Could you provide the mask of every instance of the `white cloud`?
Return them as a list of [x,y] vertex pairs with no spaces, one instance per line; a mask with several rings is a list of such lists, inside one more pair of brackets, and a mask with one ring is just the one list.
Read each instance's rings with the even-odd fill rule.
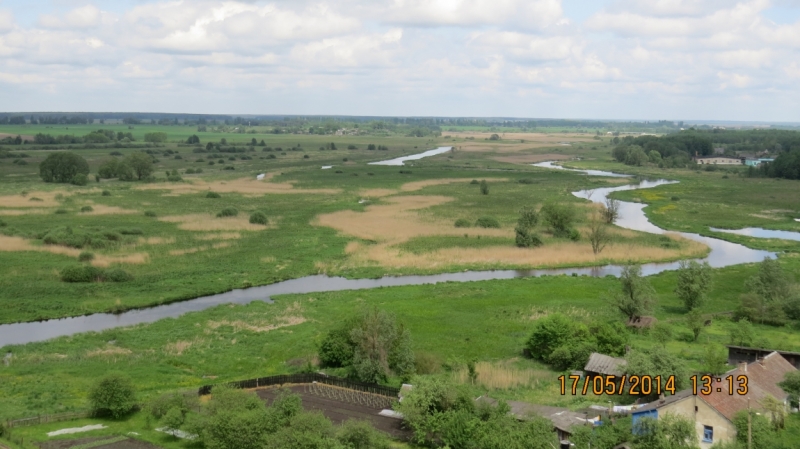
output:
[[154,0],[108,11],[90,3],[54,2],[79,6],[61,13],[55,6],[25,26],[14,19],[15,8],[0,10],[0,97],[7,109],[98,109],[156,110],[251,113],[565,116],[630,118],[641,117],[724,118],[733,113],[752,119],[764,119],[760,112],[800,121],[800,90],[795,87],[800,76],[800,22],[777,24],[763,16],[773,3],[766,0],[617,0],[578,25],[562,11],[560,0]]
[[554,24],[562,19],[561,1],[557,0],[530,0],[526,1],[510,0],[394,0],[392,6],[385,13],[384,21],[395,23],[425,26],[447,25],[456,26],[487,25],[499,25],[504,26],[513,25],[525,28],[539,28]]
[[0,10],[0,33],[4,33],[9,31],[13,29],[15,24],[14,17],[11,11],[5,10]]
[[81,29],[94,27],[100,24],[101,20],[101,10],[92,5],[88,5],[74,9],[68,12],[62,17],[52,14],[44,15],[39,18],[39,24],[45,28],[74,28]]

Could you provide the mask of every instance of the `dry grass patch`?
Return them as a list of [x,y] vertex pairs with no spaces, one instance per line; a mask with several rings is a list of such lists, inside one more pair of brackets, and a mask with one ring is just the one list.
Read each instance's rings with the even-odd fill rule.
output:
[[210,246],[206,246],[190,248],[182,249],[170,250],[169,253],[170,255],[177,256],[196,253],[206,251],[213,249],[220,249],[232,246],[231,242],[220,242],[214,244]]
[[267,225],[251,224],[247,216],[242,216],[218,218],[211,214],[190,214],[186,215],[180,215],[159,217],[158,220],[166,222],[178,223],[178,229],[193,231],[257,231],[266,229],[275,228],[274,224]]
[[237,239],[241,238],[241,234],[237,232],[222,232],[218,233],[213,233],[196,235],[194,239],[201,240],[228,240]]
[[36,215],[47,214],[52,213],[52,210],[44,209],[0,209],[0,215],[7,216],[12,216],[31,215],[38,214]]
[[90,212],[83,212],[82,215],[125,215],[136,214],[140,213],[140,211],[122,208],[115,206],[98,205],[92,204],[94,205],[90,206],[94,209]]
[[[422,219],[416,211],[422,209],[446,203],[454,198],[443,196],[401,196],[387,198],[385,201],[391,204],[367,206],[364,212],[346,211],[340,211],[318,216],[313,224],[333,228],[345,234],[367,240],[387,242],[394,244],[402,242],[414,237],[438,235],[462,235],[464,231],[453,227],[449,221],[429,222]],[[494,229],[472,229],[471,233],[476,235],[497,236],[509,236],[509,231]]]
[[298,189],[294,187],[294,181],[283,183],[274,183],[270,181],[277,173],[269,173],[262,181],[249,178],[244,178],[228,181],[215,181],[209,182],[199,179],[194,179],[190,182],[171,184],[150,184],[137,186],[136,189],[149,190],[169,190],[171,195],[180,195],[208,191],[213,191],[219,193],[236,193],[248,196],[260,196],[266,194],[290,194],[294,193],[305,194],[335,194],[342,191],[338,189]]
[[546,154],[524,154],[494,157],[493,159],[499,162],[502,162],[516,164],[530,164],[547,161],[558,160],[562,160],[571,159],[569,155],[548,153]]
[[189,349],[193,346],[205,342],[201,339],[196,339],[191,341],[178,341],[166,344],[163,349],[164,353],[174,356],[179,356],[183,354],[183,352]]
[[[475,178],[450,178],[448,179],[438,179],[419,181],[406,183],[401,186],[401,191],[406,192],[422,190],[424,188],[430,186],[441,185],[453,183],[470,183]],[[508,181],[508,178],[483,178],[490,182],[503,182]]]
[[167,237],[169,238],[161,237],[148,237],[146,238],[142,237],[137,240],[138,244],[157,245],[172,244],[177,240],[173,237]]
[[385,243],[361,248],[350,256],[350,261],[357,266],[377,263],[383,266],[397,268],[440,268],[455,265],[476,265],[483,266],[490,264],[511,265],[530,268],[542,267],[586,265],[603,265],[612,263],[645,262],[654,262],[703,257],[707,251],[707,247],[699,242],[686,241],[681,249],[669,249],[631,244],[617,244],[607,247],[598,257],[593,252],[589,242],[566,242],[551,244],[538,248],[529,249],[510,246],[500,246],[480,248],[446,248],[422,254],[404,252]]
[[65,191],[51,191],[49,192],[37,191],[24,194],[0,196],[0,207],[9,208],[28,208],[49,207],[58,206],[60,202],[55,198],[60,194],[63,198],[72,194]]
[[393,189],[375,188],[373,189],[365,189],[359,190],[359,195],[363,197],[372,198],[382,197],[392,195],[398,193],[398,191]]
[[[477,375],[476,383],[486,388],[494,390],[518,388],[521,387],[535,387],[543,382],[547,382],[552,378],[552,373],[546,370],[526,368],[518,368],[514,366],[515,359],[499,362],[480,362],[476,363],[475,368]],[[470,383],[469,373],[465,366],[453,373],[453,377],[456,382],[463,384]]]
[[[73,257],[77,257],[83,250],[55,245],[34,245],[28,240],[20,237],[8,236],[0,236],[0,251],[16,252],[21,251],[29,251],[46,252]],[[96,255],[91,264],[98,267],[107,267],[113,264],[143,264],[149,262],[149,255],[146,253],[136,253],[124,255]]]
[[276,258],[272,256],[268,256],[266,257],[262,257],[260,260],[261,262],[266,263],[272,263],[276,261]]
[[85,354],[86,357],[101,357],[120,356],[133,354],[131,350],[114,346],[107,346],[109,347],[100,348],[92,350],[87,351]]
[[133,253],[135,254],[121,255],[96,255],[91,264],[97,267],[107,267],[114,264],[144,264],[149,262],[149,253]]
[[307,321],[307,319],[301,315],[302,308],[299,302],[295,302],[285,309],[280,316],[275,317],[271,320],[262,318],[251,320],[235,320],[207,321],[207,328],[214,330],[223,326],[229,326],[233,328],[234,332],[238,332],[245,330],[256,333],[269,332],[278,329],[298,325]]

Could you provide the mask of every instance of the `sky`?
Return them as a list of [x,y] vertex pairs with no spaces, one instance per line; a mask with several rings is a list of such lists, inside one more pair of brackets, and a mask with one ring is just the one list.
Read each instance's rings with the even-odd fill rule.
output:
[[0,111],[85,111],[253,114],[512,117],[654,120],[695,120],[800,122],[800,0],[237,0],[0,0]]

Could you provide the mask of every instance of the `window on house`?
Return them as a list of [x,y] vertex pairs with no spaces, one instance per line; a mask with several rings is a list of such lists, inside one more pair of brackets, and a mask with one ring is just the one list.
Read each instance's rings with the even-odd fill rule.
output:
[[713,442],[713,427],[709,426],[702,426],[704,427],[703,438],[703,442]]

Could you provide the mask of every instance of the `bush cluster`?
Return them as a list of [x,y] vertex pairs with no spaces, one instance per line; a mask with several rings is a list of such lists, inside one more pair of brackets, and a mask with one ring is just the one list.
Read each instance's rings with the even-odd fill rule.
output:
[[616,322],[612,324],[604,323],[592,323],[588,326],[556,312],[540,319],[535,322],[533,331],[527,343],[527,348],[533,358],[540,360],[551,365],[557,370],[582,369],[592,352],[599,352],[607,355],[618,356],[624,354],[625,346],[628,341],[628,331],[622,323]]
[[221,195],[215,192],[213,192],[209,191],[205,196],[207,198],[216,199],[221,198]]
[[118,282],[126,282],[133,279],[132,275],[121,269],[115,268],[116,269],[105,270],[89,265],[81,265],[64,268],[60,273],[60,277],[63,282],[74,283],[105,282],[103,281]]
[[475,225],[476,227],[487,228],[500,228],[500,223],[495,218],[489,217],[481,217],[476,220]]
[[229,208],[225,208],[217,214],[217,217],[232,217],[237,216],[239,212],[238,211],[237,209],[232,207],[227,207]]
[[454,226],[458,228],[464,228],[469,227],[473,224],[468,220],[463,218],[460,218],[455,221]]
[[266,225],[268,224],[268,219],[265,213],[258,211],[250,215],[249,223],[253,224],[257,224]]

